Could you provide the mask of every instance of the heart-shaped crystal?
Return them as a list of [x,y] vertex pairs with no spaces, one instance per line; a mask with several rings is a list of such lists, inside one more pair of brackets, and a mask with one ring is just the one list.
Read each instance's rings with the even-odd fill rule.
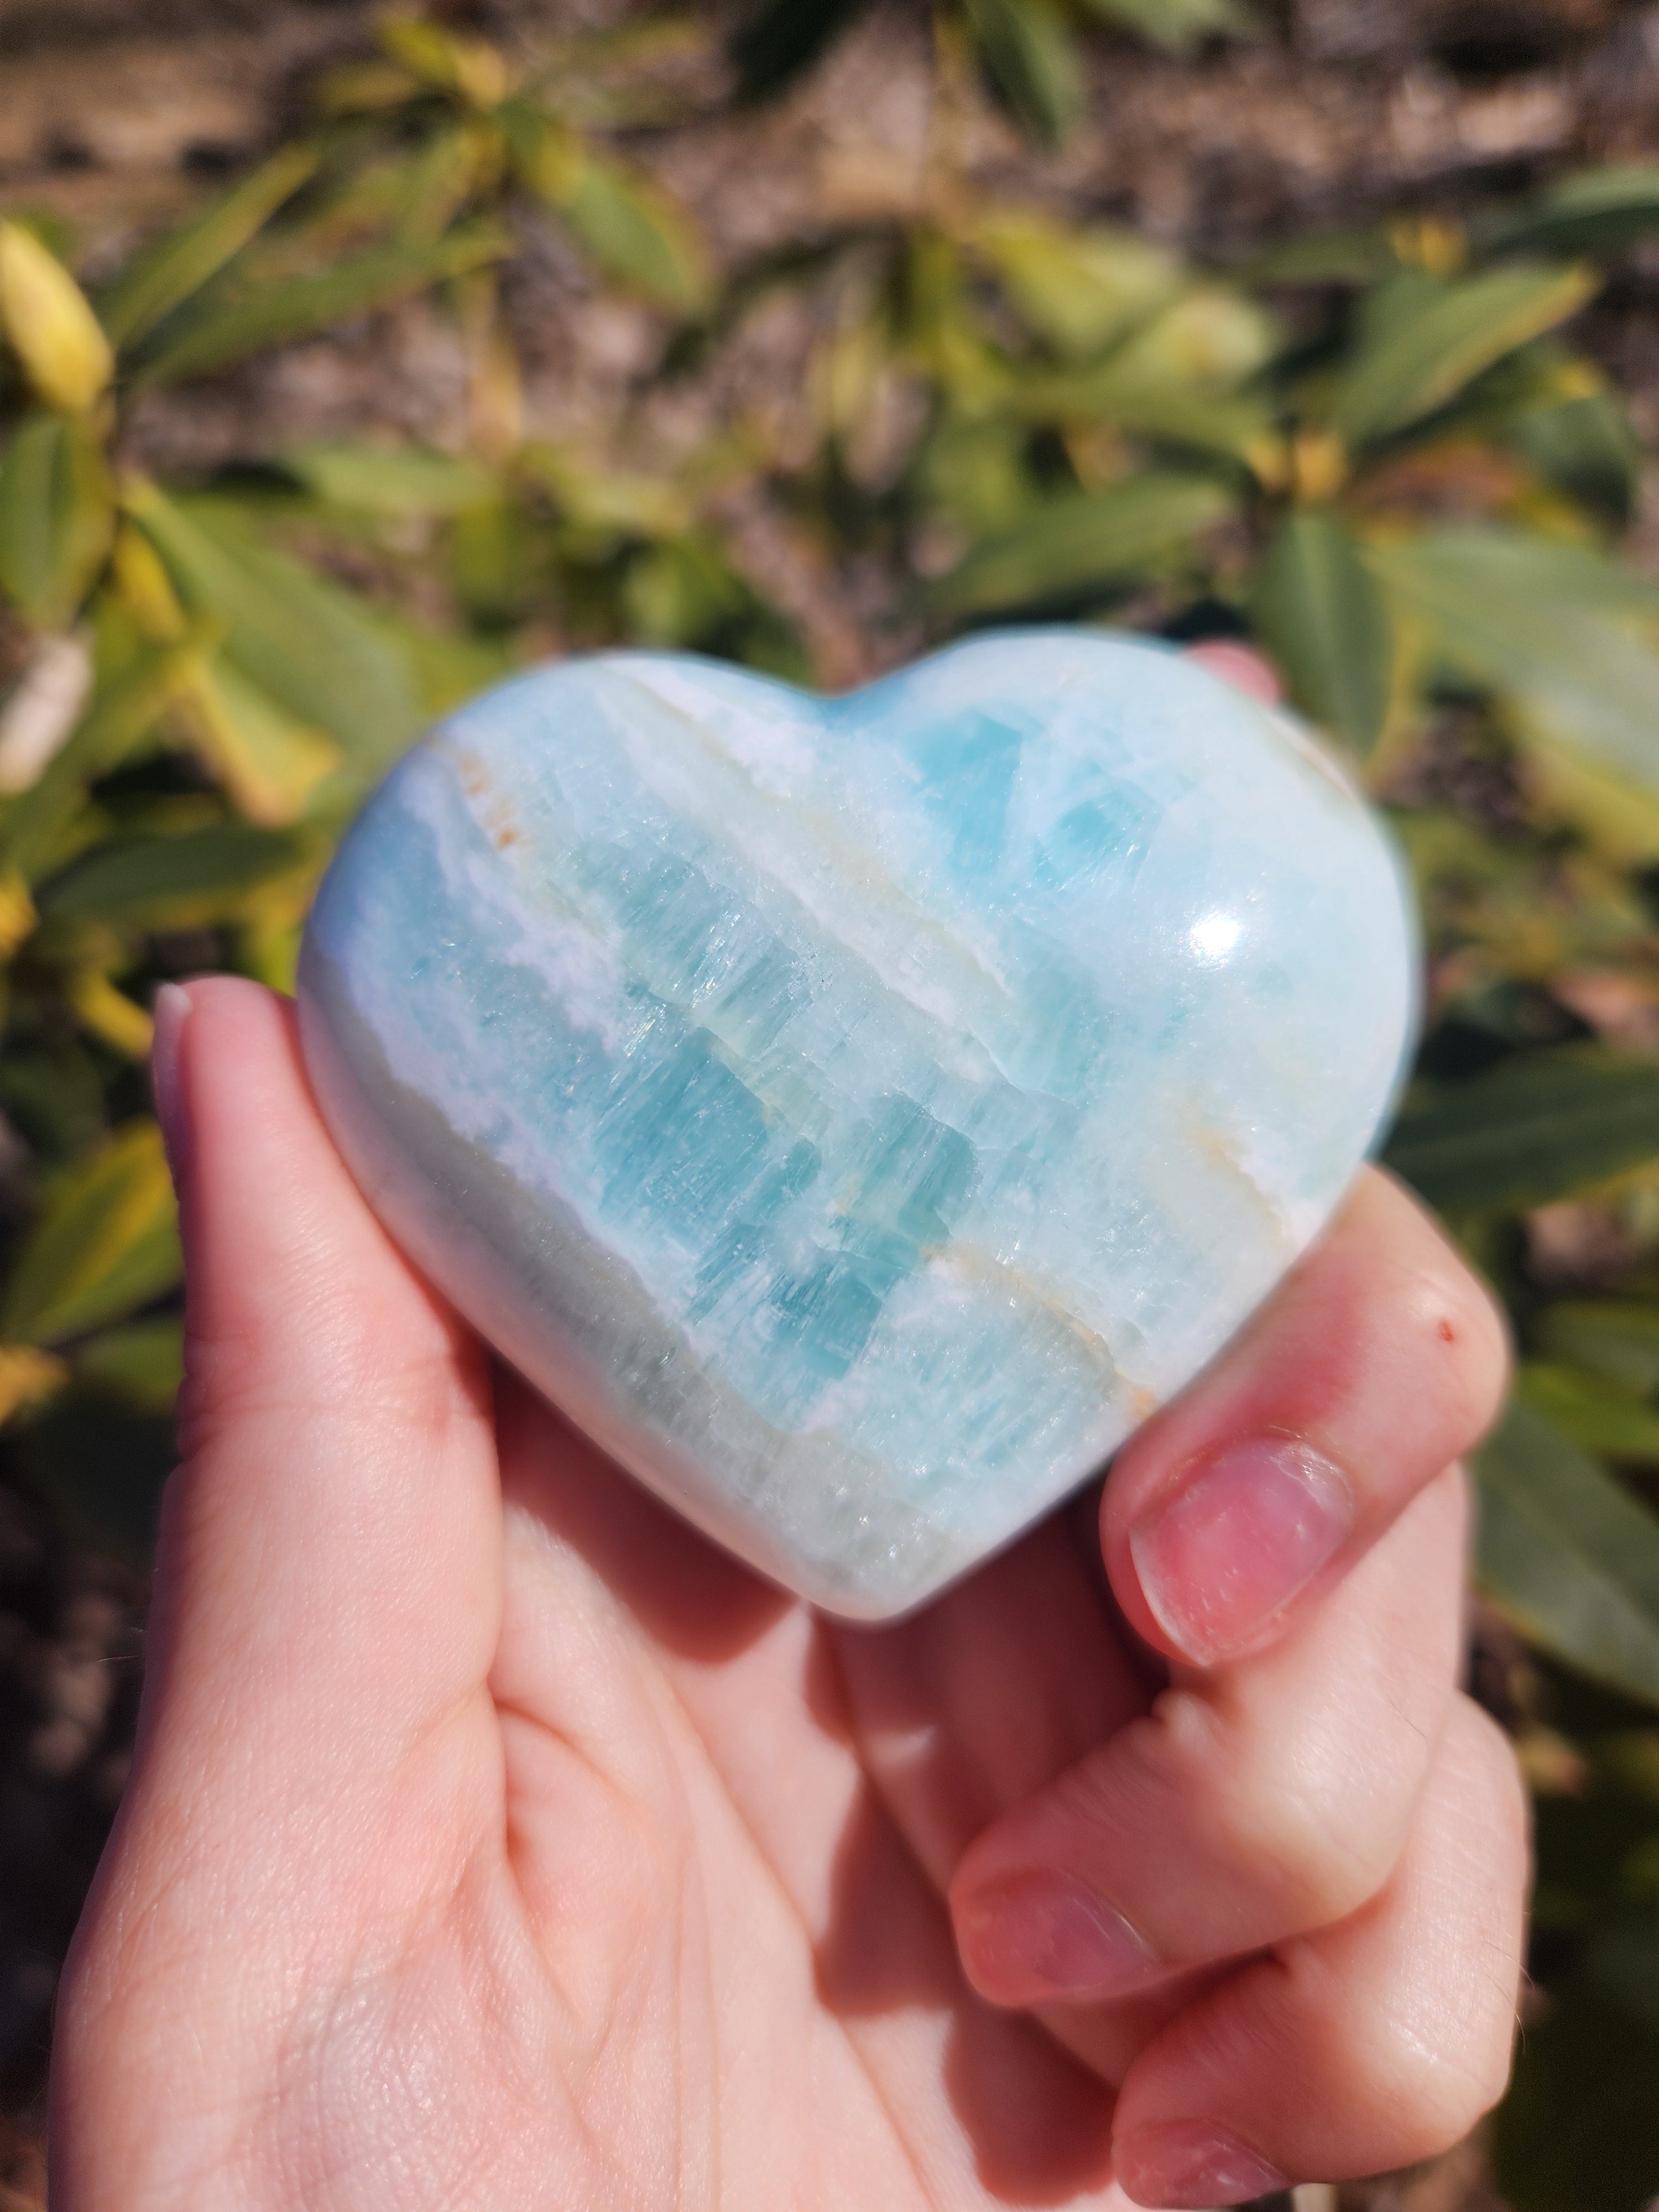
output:
[[303,1036],[319,1101],[354,1173],[396,1237],[466,1317],[619,1461],[732,1551],[833,1612],[875,1620],[915,1606],[1054,1504],[1216,1352],[1325,1221],[1380,1126],[1412,1024],[1413,938],[1395,862],[1365,806],[1297,727],[1161,647],[1054,629],[977,638],[834,702],[696,658],[618,653],[537,672],[469,705],[403,762],[351,830],[318,897],[301,965]]

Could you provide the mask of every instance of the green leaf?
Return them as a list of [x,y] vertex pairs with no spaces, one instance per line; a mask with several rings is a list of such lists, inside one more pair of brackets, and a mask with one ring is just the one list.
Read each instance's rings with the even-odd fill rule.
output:
[[105,562],[114,528],[113,492],[100,441],[86,421],[42,411],[28,414],[14,432],[0,459],[0,588],[27,621],[40,630],[68,627]]
[[1659,2165],[1659,2033],[1592,1989],[1574,1983],[1520,2039],[1514,2082],[1492,2123],[1498,2188],[1514,2212],[1639,2212],[1650,2203]]
[[1659,1521],[1585,1452],[1528,1406],[1516,1402],[1475,1458],[1481,1498],[1476,1565],[1482,1585],[1531,1638],[1559,1659],[1611,1688],[1659,1704]]
[[118,349],[135,343],[204,286],[257,235],[271,216],[316,171],[319,157],[315,149],[300,143],[284,149],[190,223],[139,257],[100,304],[104,329]]
[[1562,1300],[1547,1307],[1534,1325],[1535,1346],[1547,1358],[1585,1370],[1626,1394],[1643,1400],[1659,1394],[1659,1307],[1626,1300]]
[[318,499],[335,507],[392,518],[451,516],[500,495],[499,472],[471,459],[428,449],[319,443],[288,452],[283,463]]
[[1126,390],[1150,389],[1169,381],[1208,392],[1231,392],[1266,366],[1282,343],[1279,323],[1268,311],[1231,285],[1205,283],[1190,287],[1134,332],[1111,358],[1105,369]]
[[1362,758],[1369,755],[1384,727],[1390,703],[1394,656],[1393,628],[1386,602],[1345,524],[1328,510],[1292,513],[1280,526],[1265,554],[1255,579],[1251,610],[1261,637],[1287,680],[1295,702],[1317,723],[1340,738]]
[[1611,392],[1595,392],[1546,404],[1521,412],[1504,428],[1503,441],[1540,476],[1618,527],[1626,525],[1633,514],[1642,453],[1621,399]]
[[1255,254],[1233,272],[1237,281],[1253,285],[1340,284],[1360,285],[1378,282],[1399,266],[1384,227],[1314,233]]
[[1396,433],[1446,404],[1478,375],[1578,310],[1599,287],[1600,278],[1589,269],[1504,268],[1454,283],[1420,282],[1411,300],[1367,335],[1337,386],[1331,419],[1348,444],[1357,446]]
[[1135,32],[1149,42],[1173,53],[1184,54],[1206,38],[1219,35],[1249,38],[1260,37],[1262,27],[1255,15],[1237,0],[1081,0],[1086,10],[1103,21]]
[[985,540],[928,591],[929,602],[937,611],[960,616],[1018,607],[1049,599],[1085,596],[1131,580],[1160,565],[1229,513],[1234,502],[1226,488],[1201,477],[1150,472],[1098,494],[1077,492],[1050,499],[1012,528]]
[[1085,95],[1080,61],[1061,16],[1050,0],[963,0],[963,9],[987,77],[1000,99],[1031,137],[1051,147],[1059,145],[1081,110]]
[[1032,212],[994,209],[975,218],[963,233],[963,242],[994,268],[1026,325],[1062,354],[1082,358],[1094,354],[1170,298],[1184,284],[1183,272],[1174,257],[1131,232],[1100,226],[1073,227]]
[[839,35],[867,10],[870,0],[769,0],[739,24],[727,48],[737,71],[742,96],[750,101],[771,96],[816,64]]
[[76,1347],[72,1365],[77,1381],[125,1400],[137,1410],[154,1414],[171,1413],[184,1378],[183,1330],[180,1317],[171,1314],[108,1329],[88,1338]]
[[1516,1380],[1520,1400],[1583,1449],[1617,1459],[1659,1463],[1659,1410],[1595,1375],[1544,1362],[1528,1362],[1522,1366]]
[[1653,708],[1659,693],[1659,653],[1640,632],[1659,623],[1659,587],[1594,550],[1518,531],[1472,527],[1432,532],[1365,550],[1367,561],[1389,591],[1415,612],[1446,664],[1505,701],[1532,741],[1583,750],[1650,790],[1659,789],[1659,734]]
[[290,343],[392,305],[404,298],[501,258],[511,252],[511,237],[498,225],[487,222],[468,226],[433,241],[404,242],[380,247],[337,265],[277,282],[233,301],[206,301],[180,331],[141,368],[142,380],[154,386],[216,370],[269,346]]
[[117,1321],[176,1286],[181,1273],[176,1208],[160,1131],[154,1121],[130,1122],[100,1147],[58,1188],[21,1252],[0,1310],[0,1336],[9,1342],[52,1346]]
[[1613,254],[1659,227],[1659,166],[1632,165],[1597,169],[1564,179],[1537,198],[1482,226],[1480,240],[1487,251]]
[[273,880],[306,868],[313,858],[312,842],[294,833],[235,822],[178,835],[116,838],[98,847],[46,882],[35,896],[41,920],[93,921],[155,929],[187,929],[219,924],[240,917],[254,891]]
[[201,665],[208,639],[198,633],[178,643],[143,647],[113,676],[100,683],[79,723],[34,782],[0,819],[0,871],[16,873],[31,884],[57,862],[64,831],[82,804],[88,783],[112,769],[150,730],[164,709],[184,691]]
[[592,146],[579,134],[522,106],[514,106],[503,116],[515,168],[528,188],[556,210],[579,244],[609,276],[660,306],[684,315],[697,314],[710,304],[714,276],[706,250],[693,222],[680,205],[641,172]]
[[1572,1195],[1659,1157],[1659,1062],[1626,1058],[1597,1047],[1565,1046],[1519,1056],[1485,1075],[1446,1089],[1437,1097],[1401,1115],[1386,1149],[1386,1161],[1434,1206],[1452,1218],[1517,1212]]
[[381,770],[418,732],[426,719],[410,658],[387,628],[350,593],[259,542],[228,514],[208,501],[174,501],[148,484],[129,493],[130,511],[155,546],[185,605],[225,625],[223,658],[238,673],[301,724],[326,732],[340,746],[348,763],[363,773]]

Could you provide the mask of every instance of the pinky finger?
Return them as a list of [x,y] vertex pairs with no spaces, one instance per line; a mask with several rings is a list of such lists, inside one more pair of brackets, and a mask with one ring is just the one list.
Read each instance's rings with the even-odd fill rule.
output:
[[1173,2208],[1236,2203],[1304,2179],[1340,2180],[1405,2166],[1451,2147],[1503,2094],[1510,2063],[1520,1976],[1527,1845],[1524,1802],[1512,1755],[1498,1730],[1466,1698],[1458,1699],[1406,1850],[1386,1889],[1360,1912],[1249,1964],[1176,2017],[1139,2056],[1124,2083],[1115,2118],[1114,2158],[1119,2181],[1136,2203]]

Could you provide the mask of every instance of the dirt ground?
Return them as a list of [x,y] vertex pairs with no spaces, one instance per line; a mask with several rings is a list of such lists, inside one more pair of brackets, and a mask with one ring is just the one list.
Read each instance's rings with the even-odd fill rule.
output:
[[[1263,10],[1269,36],[1179,63],[1108,41],[1094,47],[1091,118],[1060,154],[1037,155],[989,113],[963,151],[968,172],[989,190],[1132,222],[1188,252],[1226,261],[1268,240],[1408,207],[1453,208],[1588,161],[1650,158],[1659,142],[1659,7],[1616,0],[1293,0]],[[69,219],[112,262],[140,234],[270,147],[295,122],[307,73],[361,46],[373,10],[349,0],[0,0],[0,205],[49,209]],[[140,1674],[143,1588],[137,1570],[70,1541],[25,1491],[0,1486],[0,2212],[39,2212],[45,2201],[40,2115],[55,1975],[125,1774]],[[799,91],[757,113],[732,109],[716,46],[676,65],[688,121],[632,138],[629,149],[693,205],[729,268],[848,220],[902,214],[917,205],[929,113],[930,49],[925,8],[894,0],[870,14]],[[464,405],[464,363],[438,319],[416,306],[368,334],[295,348],[215,385],[152,398],[133,426],[135,459],[177,471],[374,422],[442,440]],[[651,313],[603,296],[573,255],[548,240],[526,254],[514,302],[534,420],[548,434],[607,444],[661,339]],[[738,404],[772,410],[786,446],[811,333],[785,300],[650,432],[672,445]],[[820,574],[764,512],[756,514],[757,549],[833,680],[855,679],[872,659],[857,579]],[[1591,337],[1655,436],[1659,428],[1659,255],[1622,276],[1595,312]],[[1348,2212],[1503,2212],[1473,2145],[1419,2176],[1341,2194]],[[611,0],[483,2],[466,18],[507,40],[612,22],[629,11]]]

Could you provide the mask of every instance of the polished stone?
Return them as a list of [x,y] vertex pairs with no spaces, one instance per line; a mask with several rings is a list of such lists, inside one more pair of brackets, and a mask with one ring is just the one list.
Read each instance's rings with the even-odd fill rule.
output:
[[346,839],[318,899],[301,962],[302,1033],[322,1108],[368,1197],[413,1258],[501,1352],[652,1488],[739,1554],[831,1611],[874,1620],[912,1607],[1054,1504],[1212,1355],[1322,1226],[1380,1127],[1413,1023],[1413,936],[1396,862],[1368,811],[1300,730],[1162,647],[1059,629],[984,636],[830,702],[695,657],[617,653],[539,670],[468,705],[401,763]]

